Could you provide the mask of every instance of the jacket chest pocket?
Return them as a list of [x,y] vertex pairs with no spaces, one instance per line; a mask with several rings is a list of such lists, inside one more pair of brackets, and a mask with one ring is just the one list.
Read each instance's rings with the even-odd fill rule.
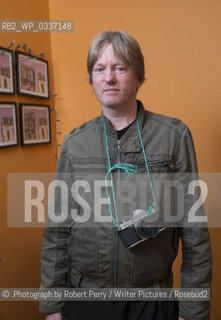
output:
[[172,172],[175,168],[175,166],[173,162],[168,160],[157,160],[153,161],[149,161],[148,164],[149,170],[155,172],[153,171],[168,172]]
[[[166,173],[173,172],[175,168],[175,164],[174,160],[170,159],[165,159],[161,158],[163,159],[152,159],[147,161],[148,168],[150,172],[157,173]],[[137,167],[138,173],[142,173],[147,171],[147,167],[145,162],[144,159],[138,159],[135,161],[135,165],[137,165]]]
[[99,157],[95,158],[96,157],[90,158],[91,157],[85,158],[77,158],[73,157],[69,159],[68,170],[68,171],[73,173],[77,176],[87,175],[100,174],[104,174],[107,170],[107,159]]

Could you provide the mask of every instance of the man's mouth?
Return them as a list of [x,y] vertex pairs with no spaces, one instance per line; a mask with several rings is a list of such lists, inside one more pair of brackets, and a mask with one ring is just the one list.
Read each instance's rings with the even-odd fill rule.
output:
[[115,88],[107,88],[102,91],[109,93],[107,92],[112,93],[120,91],[119,89]]

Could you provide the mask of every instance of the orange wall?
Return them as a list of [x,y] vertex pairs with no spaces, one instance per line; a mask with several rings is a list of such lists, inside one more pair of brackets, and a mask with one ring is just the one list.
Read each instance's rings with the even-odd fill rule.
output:
[[[19,146],[0,149],[0,256],[5,258],[0,264],[0,286],[3,288],[11,287],[16,288],[34,287],[38,288],[40,281],[40,252],[42,233],[42,229],[18,228],[7,228],[7,172],[51,172],[55,170],[56,162],[54,155],[56,151],[54,125],[54,114],[52,111],[52,143],[43,145],[27,146],[23,147]],[[8,20],[49,19],[49,13],[48,2],[44,0],[40,0],[36,2],[24,0],[18,1],[9,0],[1,2],[0,15],[0,20]],[[31,47],[33,55],[37,55],[44,51],[46,60],[49,60],[49,72],[52,71],[50,34],[34,34],[22,33],[20,34],[0,33],[0,46],[8,47],[14,39],[16,44],[12,47],[13,51],[17,45],[27,43],[27,47]],[[38,302],[0,302],[0,319],[4,320],[21,319],[41,319],[44,317],[38,314]],[[0,94],[0,101],[9,101],[45,104],[51,104],[50,100],[36,98],[16,95],[12,96]],[[50,92],[53,94],[52,77],[50,72]]]
[[[134,36],[141,44],[146,63],[146,76],[148,80],[144,83],[138,95],[148,109],[153,111],[181,118],[191,129],[195,142],[200,172],[219,172],[221,168],[221,151],[220,144],[221,136],[220,127],[221,113],[220,109],[221,99],[220,85],[221,81],[221,31],[221,2],[217,0],[187,0],[183,1],[171,0],[114,0],[106,3],[102,0],[87,1],[83,0],[79,1],[65,0],[65,7],[60,0],[49,0],[51,19],[74,19],[74,32],[70,34],[52,35],[52,58],[54,65],[54,90],[58,93],[57,104],[57,112],[61,120],[60,129],[64,135],[80,124],[99,114],[101,109],[87,80],[86,63],[87,50],[90,42],[96,33],[106,29],[117,30],[123,30]],[[220,291],[219,284],[221,280],[220,274],[221,262],[218,252],[218,244],[221,240],[220,229],[211,230],[211,237],[213,249],[214,272],[213,293],[213,308],[211,320],[221,319],[221,312],[219,306]],[[179,282],[179,273],[180,255],[174,268],[176,286]],[[61,142],[64,137],[60,137]],[[209,211],[213,209],[209,207]]]

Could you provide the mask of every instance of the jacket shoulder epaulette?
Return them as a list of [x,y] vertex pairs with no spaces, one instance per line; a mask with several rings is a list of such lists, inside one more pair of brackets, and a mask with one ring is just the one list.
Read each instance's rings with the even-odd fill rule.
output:
[[77,135],[82,133],[91,128],[94,124],[98,122],[98,119],[101,117],[97,117],[95,118],[94,118],[80,125],[79,127],[75,128],[71,131],[70,131],[66,137],[67,138],[69,139]]
[[164,115],[161,114],[148,111],[149,115],[148,115],[150,120],[155,121],[161,124],[161,125],[165,126],[174,131],[179,135],[182,135],[182,133],[187,126],[180,119]]

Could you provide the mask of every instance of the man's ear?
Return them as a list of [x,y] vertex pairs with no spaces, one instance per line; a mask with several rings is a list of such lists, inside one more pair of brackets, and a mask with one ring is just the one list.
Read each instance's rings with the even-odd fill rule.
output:
[[141,85],[141,82],[137,80],[137,91]]
[[136,92],[137,94],[139,87],[140,89],[141,84],[138,80],[137,82],[137,88]]

